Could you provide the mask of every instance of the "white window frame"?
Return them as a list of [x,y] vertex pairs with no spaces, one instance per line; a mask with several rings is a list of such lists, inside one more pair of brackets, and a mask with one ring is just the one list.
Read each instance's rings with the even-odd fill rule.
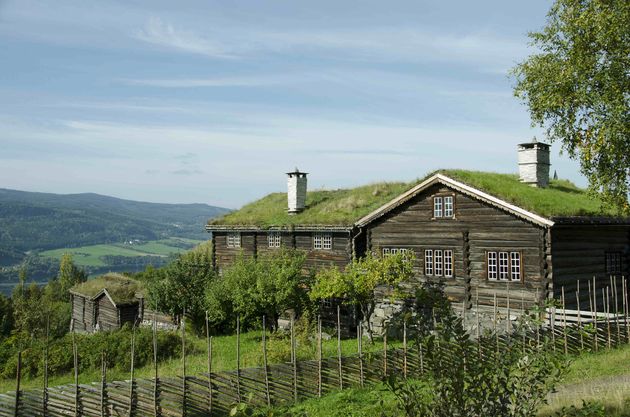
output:
[[433,274],[433,250],[431,249],[426,249],[425,252],[425,275],[430,276],[434,275]]
[[442,276],[443,274],[443,250],[439,249],[435,249],[437,250],[434,250],[434,272],[435,276]]
[[268,247],[271,248],[280,248],[281,246],[282,239],[281,234],[280,232],[274,232],[269,232],[267,236],[268,240]]
[[434,197],[433,206],[433,214],[434,218],[442,218],[443,216],[443,198],[440,196],[436,196]]
[[454,197],[452,196],[445,196],[443,199],[443,217],[446,218],[453,218],[454,216]]
[[510,277],[512,281],[521,281],[521,270],[522,272],[521,263],[521,256],[520,252],[512,251],[510,254]]
[[407,248],[393,247],[386,247],[382,249],[382,253],[385,258],[385,256],[394,255],[400,253],[406,253],[412,250]]
[[449,278],[453,277],[453,251],[451,250],[444,250],[443,254],[444,258],[444,277],[448,277]]
[[316,250],[332,250],[333,242],[332,233],[326,232],[314,232],[313,235],[313,248]]
[[487,279],[491,281],[513,281],[518,282],[522,280],[523,266],[522,253],[517,251],[502,250],[504,251],[488,251],[486,254],[486,263]]
[[488,279],[491,280],[497,280],[498,278],[498,256],[496,251],[492,251],[487,253],[487,261]]
[[500,251],[502,252],[498,252],[498,280],[505,281],[509,280],[509,253],[504,251]]
[[239,232],[228,232],[226,237],[227,241],[227,247],[232,248],[240,248],[241,246],[241,233]]

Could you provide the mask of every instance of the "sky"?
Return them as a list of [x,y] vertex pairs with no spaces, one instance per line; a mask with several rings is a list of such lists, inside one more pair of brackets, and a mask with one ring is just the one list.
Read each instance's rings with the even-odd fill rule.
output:
[[[0,0],[0,188],[60,193],[94,192],[134,200],[174,203],[202,203],[237,208],[268,193],[286,190],[286,173],[296,167],[309,173],[309,188],[343,188],[380,181],[411,181],[441,167],[516,173],[516,144],[546,137],[541,129],[532,127],[526,107],[513,96],[509,69],[533,52],[528,46],[527,32],[542,28],[552,1],[374,1],[370,0],[186,1]],[[560,154],[560,144],[552,145],[552,170],[584,187],[577,163]]]

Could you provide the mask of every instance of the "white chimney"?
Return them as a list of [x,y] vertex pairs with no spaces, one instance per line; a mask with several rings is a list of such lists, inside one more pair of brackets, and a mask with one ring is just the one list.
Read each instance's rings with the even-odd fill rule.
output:
[[535,137],[531,143],[523,143],[518,145],[518,155],[519,173],[520,181],[535,187],[546,188],[549,183],[550,161],[550,145],[538,142]]
[[296,214],[304,210],[306,201],[307,191],[307,173],[301,172],[296,168],[294,172],[287,173],[288,177],[288,214]]

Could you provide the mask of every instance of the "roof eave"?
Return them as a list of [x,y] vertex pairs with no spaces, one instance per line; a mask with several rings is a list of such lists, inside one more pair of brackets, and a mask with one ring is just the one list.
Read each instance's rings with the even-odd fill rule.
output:
[[462,193],[487,203],[504,210],[518,217],[543,227],[550,227],[554,225],[554,221],[523,209],[468,185],[455,180],[439,173],[432,176],[421,183],[365,216],[354,224],[358,227],[363,227],[375,220],[383,216],[395,208],[405,203],[418,194],[434,184],[440,183],[456,190]]
[[221,231],[257,232],[260,231],[329,231],[350,232],[354,227],[354,225],[282,225],[265,227],[254,225],[205,225],[206,232]]

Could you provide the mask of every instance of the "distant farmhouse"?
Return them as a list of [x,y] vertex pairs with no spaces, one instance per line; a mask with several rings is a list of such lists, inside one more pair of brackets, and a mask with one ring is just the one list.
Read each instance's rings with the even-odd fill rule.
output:
[[[424,281],[441,281],[451,302],[472,309],[478,298],[480,307],[491,308],[496,293],[499,304],[505,306],[509,291],[513,300],[527,307],[549,297],[559,298],[563,286],[568,307],[576,305],[576,287],[579,279],[583,288],[596,276],[598,286],[608,285],[610,276],[627,276],[629,271],[630,237],[630,219],[616,217],[614,212],[588,196],[585,191],[564,180],[550,180],[550,145],[534,141],[518,145],[519,175],[453,170],[439,171],[416,183],[381,183],[345,190],[307,192],[307,174],[297,171],[288,173],[288,193],[273,193],[221,218],[211,220],[205,229],[212,233],[213,263],[219,272],[231,263],[239,253],[251,256],[276,250],[282,246],[305,250],[309,267],[343,266],[368,252],[387,254],[399,251],[414,251],[416,280],[408,284],[412,287]],[[589,306],[587,291],[581,291],[582,309]]]

